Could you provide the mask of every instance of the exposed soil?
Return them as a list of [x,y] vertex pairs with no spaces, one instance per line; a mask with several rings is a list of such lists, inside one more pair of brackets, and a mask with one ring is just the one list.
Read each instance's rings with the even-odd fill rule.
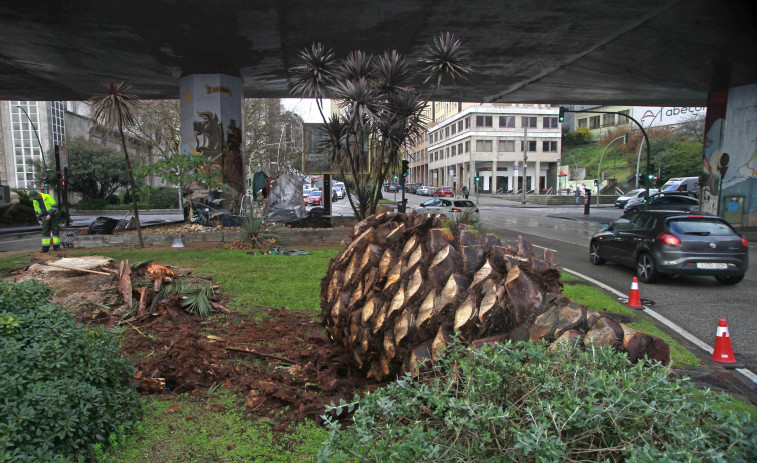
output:
[[[160,394],[186,393],[199,394],[217,385],[223,385],[243,396],[251,414],[270,417],[272,410],[286,409],[286,413],[278,414],[282,431],[287,423],[306,417],[318,419],[327,404],[351,399],[357,393],[375,389],[378,384],[349,369],[345,351],[326,338],[325,331],[312,316],[278,309],[262,309],[254,318],[238,313],[216,313],[204,318],[183,311],[176,296],[164,298],[147,315],[129,322],[122,322],[128,308],[118,291],[117,263],[111,261],[110,269],[100,266],[98,271],[114,272],[113,276],[101,275],[53,268],[43,265],[31,265],[28,269],[16,271],[14,277],[20,279],[41,278],[55,290],[54,300],[74,311],[78,321],[86,325],[123,326],[125,330],[123,352],[135,365],[136,385],[144,386],[141,379],[164,379],[165,385]],[[132,274],[135,288],[151,285],[148,278],[137,273]],[[36,255],[32,262],[56,262],[55,255]],[[178,276],[183,274],[182,269],[171,267]]]

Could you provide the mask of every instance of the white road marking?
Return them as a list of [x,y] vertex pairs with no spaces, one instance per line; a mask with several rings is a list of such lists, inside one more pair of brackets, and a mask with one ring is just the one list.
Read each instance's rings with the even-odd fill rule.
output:
[[[714,352],[713,348],[669,319],[649,308],[645,307],[644,311],[662,323],[670,328],[689,341],[696,345],[710,354]],[[586,280],[620,297],[625,298],[629,296],[599,281],[575,271],[565,268],[562,269],[571,274]],[[745,368],[738,368],[735,370],[744,375],[755,384],[757,384],[757,375],[751,371]]]
[[554,253],[558,253],[559,251],[549,248],[541,246],[534,244],[531,245],[534,247],[535,247],[543,249],[548,250]]

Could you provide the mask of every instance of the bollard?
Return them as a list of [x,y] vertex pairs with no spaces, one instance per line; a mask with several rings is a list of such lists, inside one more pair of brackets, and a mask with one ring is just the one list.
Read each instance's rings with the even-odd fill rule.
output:
[[590,213],[591,192],[588,190],[586,190],[585,195],[585,200],[584,215],[589,215]]

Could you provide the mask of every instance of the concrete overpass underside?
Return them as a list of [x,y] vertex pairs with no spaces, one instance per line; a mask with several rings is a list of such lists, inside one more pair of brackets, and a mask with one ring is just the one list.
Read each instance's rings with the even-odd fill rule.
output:
[[288,97],[289,68],[298,64],[298,51],[314,42],[321,42],[341,56],[357,48],[373,54],[396,48],[414,62],[427,42],[441,31],[452,31],[462,38],[475,72],[471,80],[442,88],[435,97],[455,101],[706,106],[708,93],[757,82],[757,19],[753,2],[704,0],[639,0],[630,2],[543,0],[494,1],[410,0],[384,1],[289,0],[285,1],[230,0],[95,0],[22,2],[17,0],[0,5],[0,99],[41,100],[83,100],[99,93],[102,80],[127,80],[141,98],[155,99],[179,97],[179,77],[195,74],[222,73],[242,77],[246,97]]

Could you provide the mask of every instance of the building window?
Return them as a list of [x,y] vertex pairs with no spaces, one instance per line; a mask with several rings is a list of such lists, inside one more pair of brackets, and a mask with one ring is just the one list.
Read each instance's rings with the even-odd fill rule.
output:
[[451,153],[453,157],[457,155],[457,148],[454,144],[452,147],[452,153]]
[[54,145],[63,146],[65,143],[65,134],[64,111],[64,103],[61,101],[53,101],[51,104],[51,111],[52,127],[53,141]]
[[493,120],[492,116],[476,116],[476,126],[479,127],[492,127],[493,125],[492,119]]
[[463,121],[461,120],[462,121],[458,121],[457,126],[458,124],[458,131],[461,132],[463,131]]
[[476,151],[479,152],[491,152],[492,150],[492,141],[490,140],[477,140],[476,143]]
[[603,114],[602,117],[602,125],[605,126],[611,126],[615,125],[615,114]]
[[[531,140],[527,142],[528,144],[528,152],[535,152],[536,150],[536,142],[535,140]],[[522,153],[523,149],[523,141],[521,141],[520,144],[520,150]]]
[[558,128],[558,118],[556,117],[544,117],[543,120],[543,128],[547,129],[550,128]]
[[445,157],[448,158],[450,157],[450,151],[448,146],[445,150]]
[[587,119],[585,118],[581,118],[583,119],[578,119],[578,126],[579,128],[583,127],[587,127]]
[[458,145],[458,153],[462,154],[464,152],[463,147],[465,146],[461,143],[459,144]]
[[535,128],[537,128],[537,117],[529,117],[523,116],[522,119],[522,127]]
[[465,143],[465,152],[470,152],[470,143],[471,142],[467,141]]
[[542,151],[545,152],[557,152],[557,141],[543,141],[543,147]]
[[[626,117],[620,117],[618,123],[621,124],[625,124],[629,122],[629,119]],[[628,110],[623,110],[618,112],[623,115],[628,116],[630,115],[630,111]]]
[[515,141],[513,140],[500,140],[499,143],[499,151],[502,152],[514,152],[515,150]]
[[[11,141],[14,148],[15,158],[16,187],[20,189],[34,189],[34,164],[43,160],[35,129],[39,130],[39,115],[37,101],[11,101]],[[25,114],[21,107],[27,112]]]
[[446,128],[445,126],[445,133],[444,137],[447,138],[450,136],[450,129],[448,125]]
[[455,135],[456,131],[456,124],[452,124],[451,127],[451,135]]
[[468,129],[470,128],[470,117],[466,117],[465,120],[465,128]]
[[515,116],[500,116],[499,119],[499,127],[502,128],[515,128]]
[[589,118],[589,129],[596,129],[600,127],[600,116],[593,116]]

